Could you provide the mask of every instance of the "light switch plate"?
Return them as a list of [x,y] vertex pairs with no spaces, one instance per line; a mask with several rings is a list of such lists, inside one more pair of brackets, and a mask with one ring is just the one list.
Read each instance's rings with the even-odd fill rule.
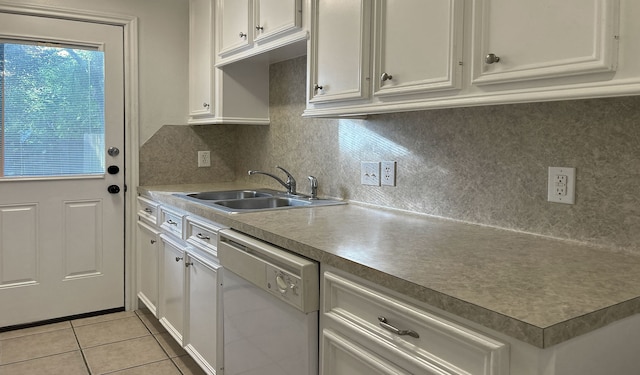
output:
[[380,162],[361,162],[361,169],[360,173],[361,179],[361,184],[363,185],[380,186]]

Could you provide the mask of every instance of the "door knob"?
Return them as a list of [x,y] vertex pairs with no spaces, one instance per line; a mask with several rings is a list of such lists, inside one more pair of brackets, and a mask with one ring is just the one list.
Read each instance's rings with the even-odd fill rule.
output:
[[110,194],[116,194],[120,192],[120,187],[117,185],[110,185],[107,189]]

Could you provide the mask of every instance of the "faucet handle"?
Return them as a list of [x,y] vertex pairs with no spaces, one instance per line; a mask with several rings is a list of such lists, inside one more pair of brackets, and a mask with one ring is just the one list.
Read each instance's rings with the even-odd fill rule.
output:
[[288,192],[295,195],[296,193],[296,181],[294,177],[287,170],[282,167],[278,166],[275,167],[277,168],[284,172],[287,176]]
[[310,199],[318,199],[317,196],[318,181],[316,177],[312,176],[308,176],[309,182],[310,180],[311,191],[311,195]]

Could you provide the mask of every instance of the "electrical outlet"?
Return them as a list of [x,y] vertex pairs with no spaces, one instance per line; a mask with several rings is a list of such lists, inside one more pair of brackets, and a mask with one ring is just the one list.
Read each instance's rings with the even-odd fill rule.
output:
[[386,186],[396,186],[396,175],[397,163],[394,161],[381,161],[381,185]]
[[210,151],[198,151],[198,167],[211,167]]
[[363,185],[380,186],[380,162],[361,162],[361,169],[360,173],[361,179],[361,184]]
[[568,204],[575,204],[575,168],[567,167],[549,167],[548,176],[548,201],[552,202]]

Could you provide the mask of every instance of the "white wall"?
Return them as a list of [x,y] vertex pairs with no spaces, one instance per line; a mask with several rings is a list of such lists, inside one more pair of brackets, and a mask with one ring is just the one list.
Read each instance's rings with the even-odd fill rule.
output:
[[149,138],[164,124],[186,124],[188,107],[188,4],[188,0],[26,0],[7,2],[0,0],[1,4],[28,5],[43,5],[52,7],[120,14],[138,17],[139,53],[139,141],[141,145]]

